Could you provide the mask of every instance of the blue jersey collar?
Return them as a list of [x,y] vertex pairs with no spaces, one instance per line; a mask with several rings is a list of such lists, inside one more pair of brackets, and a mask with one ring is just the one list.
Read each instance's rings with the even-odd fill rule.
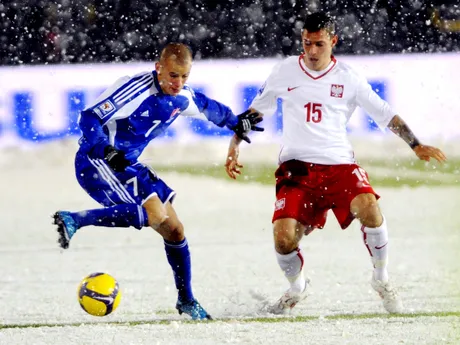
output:
[[152,73],[154,81],[155,86],[158,91],[158,93],[163,94],[165,93],[162,90],[158,80],[158,76],[156,71],[155,69]]

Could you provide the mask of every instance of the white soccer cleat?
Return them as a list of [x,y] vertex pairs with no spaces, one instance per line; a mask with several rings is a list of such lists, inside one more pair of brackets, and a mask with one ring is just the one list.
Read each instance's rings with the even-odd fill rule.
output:
[[305,289],[300,293],[292,292],[291,289],[287,290],[276,303],[268,307],[268,312],[279,315],[291,313],[289,312],[301,301],[305,299],[308,295],[308,288],[310,281],[307,279],[305,283]]
[[372,278],[371,283],[372,288],[379,294],[383,301],[383,305],[386,311],[390,313],[403,313],[403,305],[401,300],[395,288],[391,286],[390,282],[385,283],[384,282],[373,279]]

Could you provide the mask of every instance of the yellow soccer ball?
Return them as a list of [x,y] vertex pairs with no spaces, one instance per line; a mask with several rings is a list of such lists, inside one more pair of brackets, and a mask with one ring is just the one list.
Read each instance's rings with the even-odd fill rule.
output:
[[78,290],[78,299],[81,307],[89,314],[95,316],[104,316],[113,312],[119,305],[121,297],[121,293],[117,280],[107,273],[98,273],[100,272],[91,274],[83,279],[79,285]]

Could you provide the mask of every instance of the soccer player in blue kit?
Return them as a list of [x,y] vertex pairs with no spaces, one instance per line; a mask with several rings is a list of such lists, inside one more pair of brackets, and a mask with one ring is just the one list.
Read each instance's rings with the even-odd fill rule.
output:
[[237,116],[226,106],[198,92],[194,92],[186,83],[192,64],[192,54],[188,46],[180,43],[168,43],[163,50],[153,72],[144,72],[131,77],[120,78],[97,99],[94,104],[82,111],[79,121],[82,136],[79,142],[80,146],[75,159],[76,178],[81,186],[91,197],[105,207],[77,212],[59,211],[54,214],[54,223],[58,228],[60,246],[64,249],[68,248],[70,240],[80,228],[90,225],[108,227],[133,227],[139,229],[146,227],[152,227],[163,237],[167,259],[173,271],[178,297],[176,308],[180,314],[184,313],[189,315],[195,320],[212,318],[194,297],[191,285],[191,264],[189,248],[184,233],[184,228],[171,204],[176,194],[152,169],[137,160],[150,141],[164,132],[179,115],[188,116],[204,115],[207,119],[220,127],[226,126],[241,138],[249,142],[247,135],[251,130],[262,131],[256,124],[261,121],[257,113],[246,112]]

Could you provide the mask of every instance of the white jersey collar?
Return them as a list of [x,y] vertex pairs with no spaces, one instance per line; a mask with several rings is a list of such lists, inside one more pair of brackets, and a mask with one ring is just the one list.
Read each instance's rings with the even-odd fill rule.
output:
[[331,61],[328,66],[324,69],[320,71],[315,71],[308,68],[305,63],[303,58],[305,54],[301,54],[299,57],[299,65],[303,72],[311,78],[315,80],[322,78],[324,76],[330,72],[335,66],[337,62],[334,56],[332,54],[331,59]]

